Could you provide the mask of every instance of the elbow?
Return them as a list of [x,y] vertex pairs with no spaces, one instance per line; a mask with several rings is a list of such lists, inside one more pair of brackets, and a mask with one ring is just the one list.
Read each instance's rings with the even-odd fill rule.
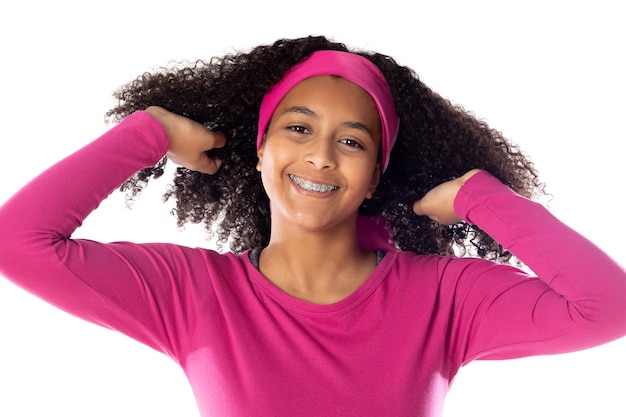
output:
[[[584,302],[573,303],[573,302],[568,303],[568,309],[571,321],[580,323],[579,325],[587,328],[592,340],[594,340],[594,344],[603,344],[626,336],[626,285],[621,285],[620,288],[615,288],[609,293],[602,297],[597,297],[593,301],[587,300]],[[626,284],[626,278],[623,283]]]
[[0,207],[0,275],[23,287],[33,276],[40,276],[50,271],[51,266],[46,264],[45,260],[50,259],[51,254],[56,258],[56,250],[53,236],[43,230],[37,230],[26,226],[13,217],[5,216]]

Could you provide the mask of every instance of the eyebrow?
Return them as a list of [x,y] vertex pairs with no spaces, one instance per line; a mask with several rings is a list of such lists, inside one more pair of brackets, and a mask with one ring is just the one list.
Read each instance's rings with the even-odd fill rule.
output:
[[[319,115],[309,108],[304,106],[291,106],[285,110],[285,113],[298,113],[306,115],[314,118],[319,119]],[[342,123],[342,125],[350,128],[360,130],[365,132],[373,137],[372,131],[364,124],[360,122],[352,121],[347,121]]]
[[317,119],[319,116],[312,110],[307,107],[303,106],[291,106],[285,110],[285,113],[298,113],[313,117]]
[[364,124],[360,122],[359,122],[348,121],[343,123],[344,126],[351,128],[360,130],[365,132],[368,134],[373,138],[373,134],[369,128]]

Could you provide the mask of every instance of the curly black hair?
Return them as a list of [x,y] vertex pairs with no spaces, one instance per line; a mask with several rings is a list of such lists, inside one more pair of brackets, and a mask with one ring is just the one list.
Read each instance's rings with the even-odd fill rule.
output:
[[[349,50],[345,45],[318,35],[295,39],[284,39],[243,52],[227,54],[222,57],[177,64],[151,73],[145,73],[115,92],[118,104],[105,114],[110,121],[117,122],[132,113],[155,104],[204,124],[209,129],[222,132],[228,137],[226,147],[208,152],[222,159],[223,165],[215,175],[207,175],[179,167],[164,197],[176,199],[175,212],[179,227],[188,222],[202,223],[221,247],[228,242],[231,251],[238,253],[249,248],[268,245],[270,235],[269,201],[256,168],[256,144],[258,113],[262,99],[268,88],[279,81],[287,70],[317,50]],[[521,195],[532,197],[542,193],[544,188],[530,159],[514,144],[466,110],[443,98],[424,85],[412,69],[400,65],[391,57],[375,52],[352,50],[370,60],[379,67],[389,83],[401,122],[397,140],[390,157],[390,164],[372,198],[359,208],[362,215],[383,215],[392,225],[397,246],[402,250],[423,254],[468,254],[501,261],[507,261],[512,256],[481,229],[463,222],[450,226],[443,226],[423,216],[414,215],[412,204],[436,185],[460,176],[474,168],[484,169]],[[140,171],[120,188],[134,199],[151,179],[163,175],[166,157],[155,166]]]

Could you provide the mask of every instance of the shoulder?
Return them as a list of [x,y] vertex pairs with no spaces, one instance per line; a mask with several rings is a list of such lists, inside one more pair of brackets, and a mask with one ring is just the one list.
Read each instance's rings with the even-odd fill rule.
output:
[[143,262],[148,262],[158,265],[161,270],[169,270],[181,280],[198,283],[195,285],[205,285],[211,282],[215,283],[226,280],[234,281],[238,278],[247,279],[254,269],[248,255],[248,251],[238,254],[227,252],[221,253],[215,250],[206,248],[185,246],[166,243],[132,244],[126,244],[138,248],[142,253]]
[[192,255],[196,258],[196,261],[201,260],[205,263],[205,268],[210,271],[218,272],[221,274],[233,276],[234,275],[249,275],[251,270],[254,270],[254,266],[250,259],[250,251],[247,251],[237,254],[230,252],[226,252],[222,253],[212,249],[200,248],[196,248],[192,249],[188,249]]
[[445,256],[436,254],[428,255],[419,255],[412,252],[398,252],[393,255],[389,259],[393,265],[393,272],[403,277],[414,279],[418,277],[424,278],[428,277],[438,282],[463,279],[480,276],[492,272],[501,273],[505,271],[510,271],[521,272],[518,268],[508,265],[480,258],[466,257],[460,257],[452,255]]
[[380,266],[388,265],[390,277],[404,282],[404,285],[436,286],[440,276],[441,265],[451,261],[452,257],[446,257],[439,255],[421,255],[408,251],[400,251],[396,252],[388,252]]

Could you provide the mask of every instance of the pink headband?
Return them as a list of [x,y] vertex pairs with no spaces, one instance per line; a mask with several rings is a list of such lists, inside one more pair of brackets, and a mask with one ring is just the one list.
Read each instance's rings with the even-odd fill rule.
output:
[[257,142],[257,150],[262,144],[264,134],[275,110],[284,96],[300,82],[308,78],[319,75],[332,75],[339,76],[358,85],[371,95],[377,107],[382,127],[382,171],[388,167],[389,157],[398,133],[399,121],[390,89],[383,75],[378,67],[366,58],[353,53],[330,50],[315,51],[305,60],[291,68],[278,83],[271,87],[265,95],[260,108]]

